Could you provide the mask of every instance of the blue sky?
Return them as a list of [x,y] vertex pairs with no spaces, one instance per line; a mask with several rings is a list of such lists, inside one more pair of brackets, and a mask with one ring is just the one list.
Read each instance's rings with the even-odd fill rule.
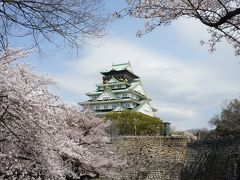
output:
[[[33,65],[38,73],[47,74],[55,80],[58,84],[58,88],[52,90],[61,97],[64,102],[75,104],[88,99],[85,93],[95,89],[95,84],[101,83],[101,75],[99,72],[110,68],[112,63],[122,63],[130,61],[134,72],[141,77],[145,89],[149,97],[152,98],[152,105],[158,109],[157,116],[164,120],[172,123],[172,125],[178,129],[184,129],[210,127],[208,123],[209,119],[220,112],[222,104],[227,100],[234,98],[239,97],[240,87],[239,79],[240,75],[239,57],[235,57],[233,48],[225,42],[222,43],[217,46],[217,51],[212,54],[208,53],[208,46],[200,46],[200,39],[207,40],[209,36],[207,33],[206,28],[195,20],[183,19],[174,22],[169,26],[161,27],[150,33],[140,38],[136,38],[136,32],[143,28],[144,20],[138,20],[133,18],[125,17],[125,18],[114,20],[108,25],[106,29],[108,33],[104,38],[92,41],[81,50],[79,59],[77,58],[70,48],[58,49],[44,42],[42,44],[47,55],[41,55],[34,53],[27,58],[26,62]],[[121,9],[124,5],[123,1],[108,0],[106,3],[106,9],[111,13],[117,9]],[[15,43],[23,46],[28,46],[28,40]]]

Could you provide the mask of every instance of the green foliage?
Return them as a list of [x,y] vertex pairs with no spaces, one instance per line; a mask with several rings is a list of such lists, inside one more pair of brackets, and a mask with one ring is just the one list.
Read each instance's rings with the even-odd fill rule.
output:
[[214,138],[216,137],[215,130],[210,130],[205,128],[202,128],[198,129],[194,129],[188,130],[188,132],[195,136],[197,139],[209,139]]
[[235,99],[233,100],[222,108],[222,110],[221,114],[216,116],[210,120],[210,123],[216,126],[215,132],[217,136],[225,136],[234,135],[232,136],[240,135],[240,101],[239,99]]
[[127,111],[119,112],[111,112],[106,115],[106,120],[111,120],[116,125],[116,129],[118,130],[119,135],[159,135],[160,133],[164,128],[163,122],[158,118],[149,116],[139,112],[132,111],[126,110]]

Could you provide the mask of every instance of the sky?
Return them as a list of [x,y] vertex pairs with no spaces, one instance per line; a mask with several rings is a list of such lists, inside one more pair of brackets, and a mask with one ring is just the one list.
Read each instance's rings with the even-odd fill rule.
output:
[[[140,77],[147,95],[152,99],[151,105],[158,110],[156,116],[160,117],[162,120],[170,122],[175,129],[183,130],[197,128],[211,128],[208,122],[211,118],[220,113],[222,105],[233,98],[238,98],[240,94],[240,63],[239,57],[234,56],[234,50],[227,42],[223,42],[217,46],[217,51],[212,54],[208,52],[208,46],[200,46],[200,40],[208,40],[209,36],[206,28],[202,24],[195,20],[187,19],[180,19],[165,27],[160,27],[150,33],[139,38],[135,35],[139,29],[143,29],[144,21],[127,17],[114,20],[106,27],[107,35],[103,38],[92,41],[87,44],[81,49],[79,58],[69,48],[61,49],[54,48],[46,43],[43,43],[46,55],[40,55],[36,52],[29,56],[25,61],[35,67],[34,70],[41,74],[47,74],[57,82],[57,87],[51,90],[60,96],[64,102],[72,104],[88,100],[88,98],[85,93],[95,90],[95,85],[101,83],[102,76],[100,72],[111,68],[112,63],[124,63],[130,61],[134,73]],[[124,5],[124,1],[106,0],[106,10],[111,13],[115,10],[120,10]]]

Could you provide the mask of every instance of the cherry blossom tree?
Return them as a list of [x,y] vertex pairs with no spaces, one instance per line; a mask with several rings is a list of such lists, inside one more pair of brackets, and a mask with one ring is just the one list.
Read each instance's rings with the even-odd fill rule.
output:
[[211,35],[211,39],[207,42],[200,41],[202,44],[207,43],[210,47],[210,51],[214,51],[217,43],[225,39],[234,47],[236,55],[240,55],[240,7],[239,9],[240,1],[238,0],[126,0],[129,6],[120,12],[115,14],[115,16],[121,16],[128,15],[136,17],[145,19],[146,21],[144,30],[138,32],[139,37],[140,36],[145,33],[149,32],[153,30],[157,27],[167,25],[181,17],[193,18],[197,19],[202,23],[208,27],[208,31]]
[[40,43],[42,40],[46,40],[55,44],[58,46],[67,42],[76,47],[78,47],[84,43],[86,39],[98,38],[103,36],[106,23],[109,19],[107,14],[104,11],[104,4],[103,0],[36,0],[32,1],[26,0],[2,0],[0,3],[0,48],[4,49],[8,47],[9,39],[13,39],[15,37],[28,37],[25,39],[32,40],[28,42],[33,42],[33,46],[36,46],[40,48]]
[[110,139],[106,131],[109,125],[108,123],[103,123],[101,119],[97,118],[92,113],[82,113],[78,107],[69,106],[60,102],[58,97],[50,93],[48,87],[55,83],[45,76],[39,76],[32,72],[29,66],[17,64],[16,60],[25,56],[30,53],[21,49],[8,49],[0,54],[0,179],[40,179],[76,179],[84,175],[95,176],[102,175],[111,176],[121,164],[113,150],[109,145]]

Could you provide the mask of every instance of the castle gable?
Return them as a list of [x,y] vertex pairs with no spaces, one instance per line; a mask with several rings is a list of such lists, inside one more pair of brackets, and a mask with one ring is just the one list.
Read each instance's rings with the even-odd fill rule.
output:
[[121,99],[118,97],[114,94],[109,91],[105,91],[95,100],[100,101],[104,101],[108,100]]
[[146,96],[145,90],[144,90],[140,81],[132,83],[131,87],[130,88],[130,89],[135,91],[141,94]]
[[148,101],[143,101],[142,104],[141,103],[138,107],[137,106],[135,110],[144,114],[146,114],[150,116],[154,116],[154,114],[153,110]]
[[106,83],[112,84],[113,83],[120,83],[120,81],[113,77]]

